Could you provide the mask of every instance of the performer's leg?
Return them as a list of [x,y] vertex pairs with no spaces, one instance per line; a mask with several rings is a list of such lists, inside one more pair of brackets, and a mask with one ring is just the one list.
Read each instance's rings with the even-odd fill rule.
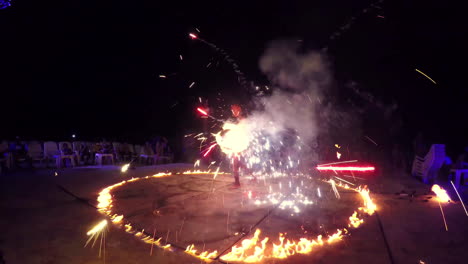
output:
[[233,175],[235,180],[234,185],[236,186],[240,186],[239,173],[239,157],[234,157],[233,160]]

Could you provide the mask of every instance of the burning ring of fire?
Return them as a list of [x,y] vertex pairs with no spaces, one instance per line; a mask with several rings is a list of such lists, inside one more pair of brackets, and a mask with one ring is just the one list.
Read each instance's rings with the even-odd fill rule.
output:
[[[242,240],[239,246],[233,246],[230,252],[220,256],[217,251],[210,252],[206,251],[198,253],[193,244],[188,246],[184,252],[207,262],[217,259],[220,259],[224,261],[253,263],[270,258],[284,259],[295,254],[307,254],[313,251],[315,248],[332,244],[343,239],[344,235],[348,234],[347,228],[342,228],[325,238],[320,235],[315,239],[301,238],[297,241],[286,239],[284,235],[280,232],[278,239],[280,244],[267,244],[269,238],[267,237],[260,239],[260,229],[255,230],[253,237]],[[110,217],[112,223],[120,227],[125,227],[125,231],[139,238],[145,243],[155,245],[164,249],[171,249],[171,245],[162,243],[160,238],[156,239],[144,233],[144,230],[139,231],[133,228],[131,224],[124,219],[123,215],[118,215],[112,212],[113,202],[111,191],[116,188],[125,184],[145,179],[165,177],[175,175],[172,173],[159,173],[152,176],[148,176],[140,178],[134,178],[117,183],[101,190],[97,199],[98,203],[98,211]],[[336,186],[349,190],[353,190],[360,194],[364,204],[349,217],[348,228],[358,228],[365,221],[358,217],[358,210],[368,215],[372,215],[377,209],[376,205],[370,197],[367,187],[352,188],[345,184],[338,182]],[[193,174],[225,174],[222,172],[198,171],[187,171],[180,174],[188,175]],[[329,182],[330,184],[335,185],[335,182]]]

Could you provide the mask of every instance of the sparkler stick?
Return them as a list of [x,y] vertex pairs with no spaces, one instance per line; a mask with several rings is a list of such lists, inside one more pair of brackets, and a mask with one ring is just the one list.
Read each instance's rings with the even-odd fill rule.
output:
[[439,206],[441,211],[444,223],[446,231],[448,231],[448,229],[444,213],[441,205],[440,201],[438,201]]
[[468,212],[460,195],[459,194],[459,193],[456,187],[453,182],[454,181],[450,181],[457,194],[457,195],[459,198],[463,208],[467,216],[468,216]]

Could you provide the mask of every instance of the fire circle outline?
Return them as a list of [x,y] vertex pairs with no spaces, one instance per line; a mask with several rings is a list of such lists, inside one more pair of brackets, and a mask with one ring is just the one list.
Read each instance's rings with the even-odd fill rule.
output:
[[[260,229],[257,229],[252,237],[242,240],[239,247],[234,245],[228,253],[223,252],[220,254],[216,251],[210,252],[206,251],[198,253],[193,244],[186,247],[184,252],[195,257],[208,262],[219,259],[223,261],[238,262],[247,262],[252,263],[271,258],[283,259],[296,254],[308,254],[312,252],[314,248],[332,244],[343,239],[349,232],[347,228],[341,228],[331,235],[324,239],[322,235],[318,235],[316,239],[301,238],[297,241],[286,239],[283,233],[279,233],[278,239],[281,244],[272,244],[270,256],[264,254],[267,247],[268,236],[260,241]],[[97,199],[98,203],[97,207],[99,212],[108,216],[114,225],[125,228],[125,232],[133,235],[148,244],[152,244],[161,248],[169,250],[182,249],[175,246],[161,242],[162,237],[156,239],[145,233],[144,230],[138,230],[132,227],[131,222],[125,220],[123,215],[119,215],[112,212],[113,202],[111,191],[116,188],[128,183],[151,178],[160,178],[175,175],[185,175],[206,174],[210,175],[219,174],[230,174],[222,172],[201,171],[188,171],[180,173],[158,173],[151,176],[140,177],[122,181],[104,188],[100,191]],[[377,207],[370,197],[368,187],[361,187],[353,188],[340,182],[336,183],[332,180],[326,182],[333,185],[359,193],[364,203],[363,207],[360,207],[349,217],[348,228],[357,228],[365,221],[358,217],[358,211],[362,211],[364,214],[371,215],[377,210]],[[245,254],[247,250],[253,251],[253,253],[249,254]]]

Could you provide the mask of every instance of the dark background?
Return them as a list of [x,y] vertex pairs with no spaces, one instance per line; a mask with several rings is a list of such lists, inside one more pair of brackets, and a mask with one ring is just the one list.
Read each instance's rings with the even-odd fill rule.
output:
[[[395,115],[403,121],[403,132],[400,136],[401,143],[408,144],[419,130],[432,142],[446,143],[456,152],[468,141],[466,70],[467,53],[466,46],[467,30],[463,6],[446,1],[388,1],[370,8],[371,1],[221,1],[211,4],[195,1],[180,2],[176,1],[37,1],[15,0],[10,7],[0,11],[1,41],[0,78],[2,115],[0,138],[69,139],[72,133],[85,140],[100,137],[138,141],[155,134],[168,136],[175,140],[186,133],[198,131],[202,125],[193,109],[197,106],[198,97],[209,98],[211,105],[221,106],[236,101],[245,102],[248,98],[246,91],[239,86],[236,75],[218,52],[204,44],[189,39],[187,34],[198,28],[201,36],[227,51],[250,80],[263,85],[269,84],[258,68],[258,60],[269,42],[276,39],[300,39],[305,50],[321,49],[327,46],[334,73],[337,96],[352,98],[369,110],[363,114],[363,131],[377,141],[384,141],[387,122],[372,104],[350,94],[349,84],[353,82],[385,104],[398,103]],[[436,86],[414,69],[420,69],[436,81]],[[339,29],[355,17],[349,29]],[[209,61],[219,65],[206,68]],[[340,34],[337,38],[330,40],[332,33]],[[197,82],[192,89],[187,88],[192,82]],[[166,79],[159,78],[160,74],[168,75]]]

